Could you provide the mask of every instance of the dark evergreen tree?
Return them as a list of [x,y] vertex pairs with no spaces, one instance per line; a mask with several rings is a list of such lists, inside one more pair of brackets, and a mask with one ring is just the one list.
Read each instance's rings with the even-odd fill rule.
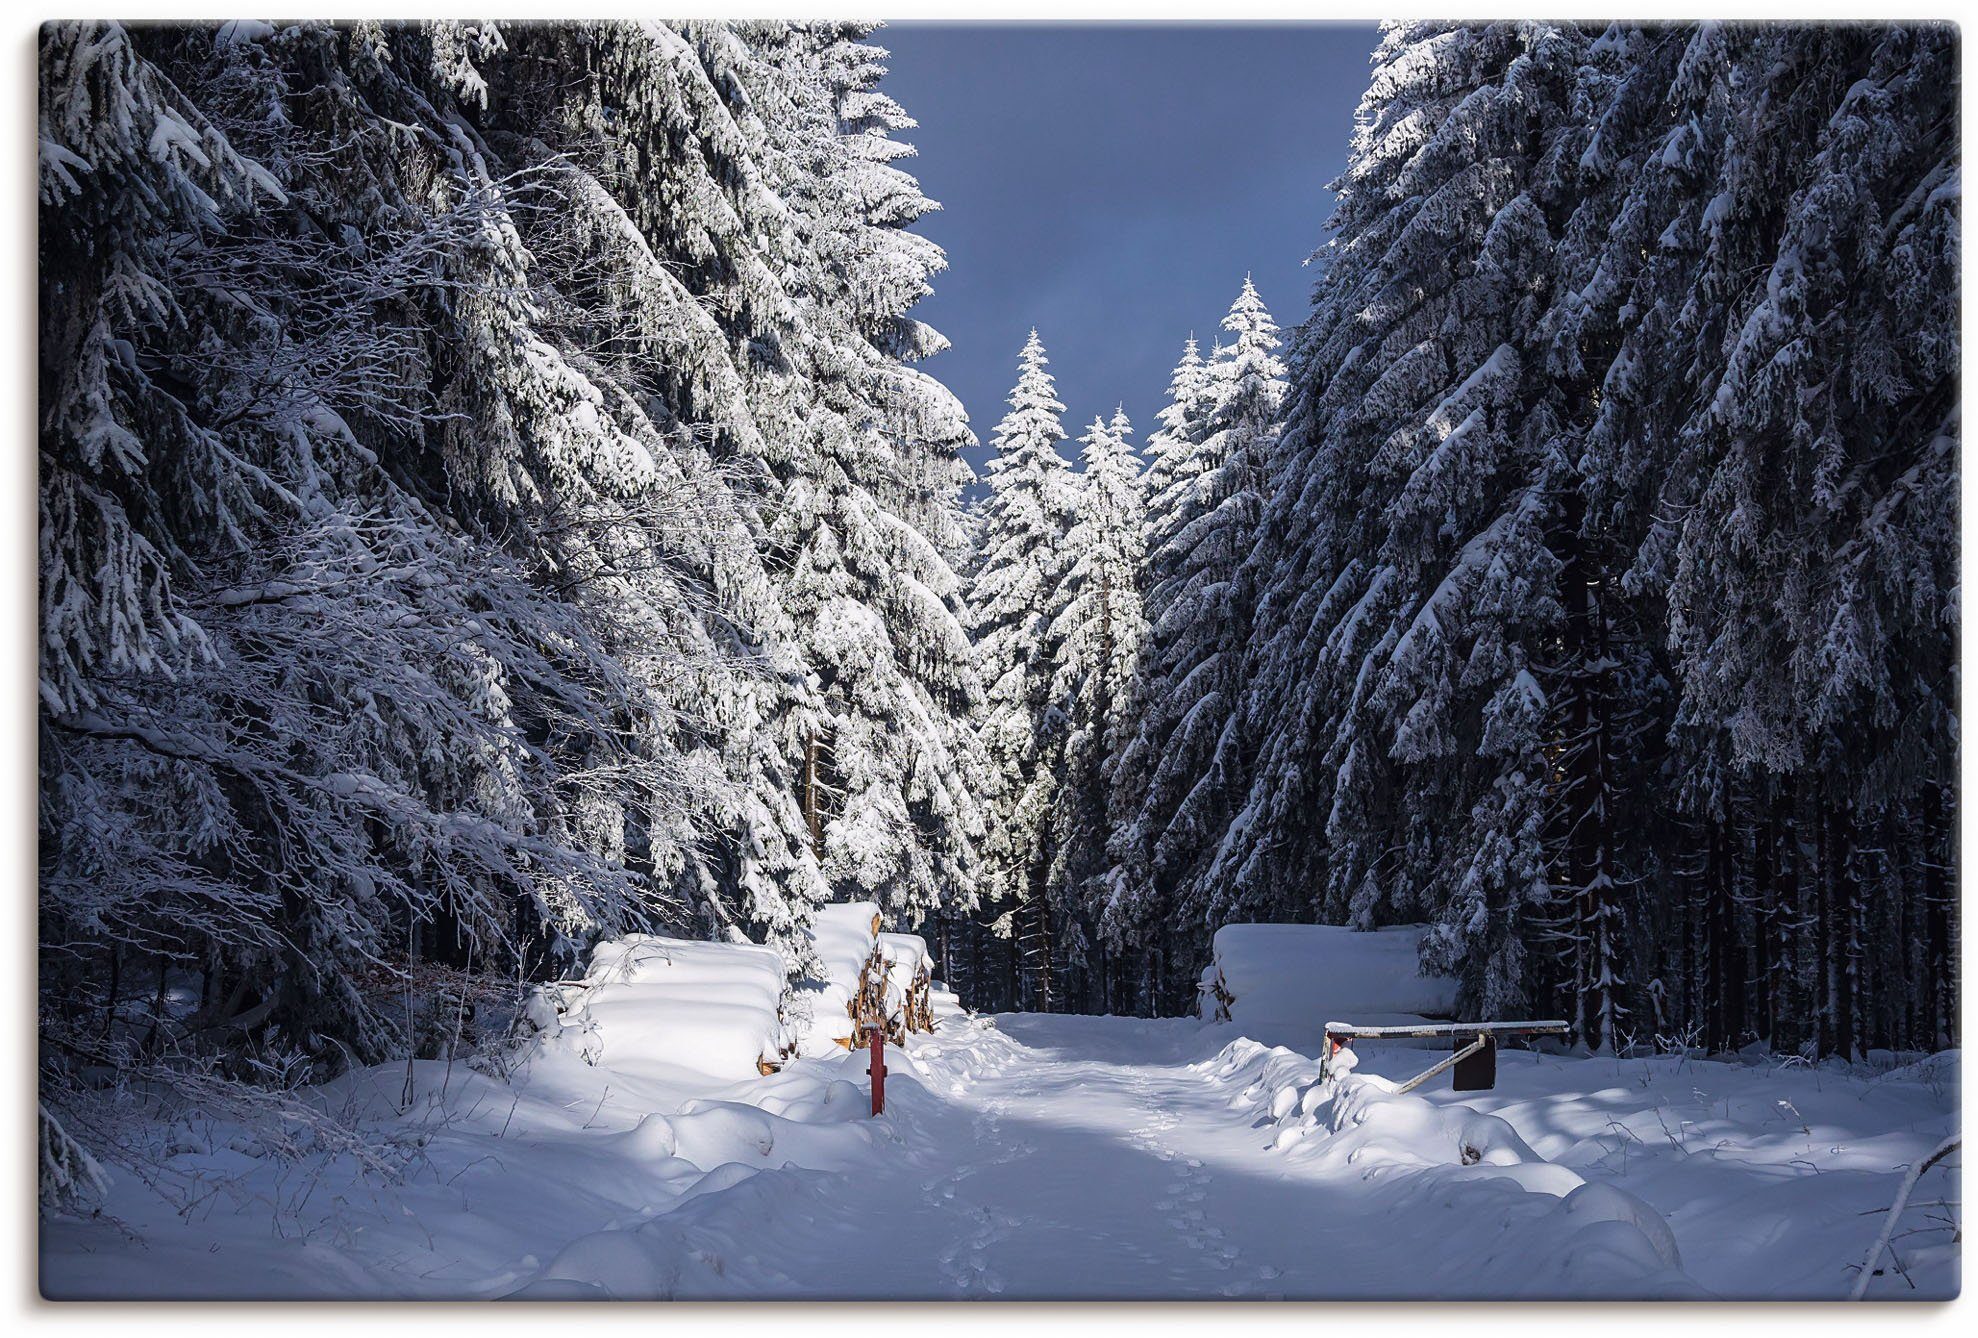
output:
[[[251,1059],[319,1073],[405,1053],[418,1042],[401,983],[417,960],[513,979],[563,970],[595,936],[635,928],[758,936],[803,972],[809,908],[836,891],[878,896],[905,921],[972,894],[978,839],[973,675],[958,578],[964,415],[913,363],[943,344],[908,314],[942,260],[906,228],[929,204],[897,164],[904,114],[874,89],[884,55],[849,25],[441,24],[50,25],[43,33],[41,100],[42,1020],[49,1087],[73,1093],[139,1067],[164,1081]],[[168,988],[200,997],[192,1013],[163,1007]]]

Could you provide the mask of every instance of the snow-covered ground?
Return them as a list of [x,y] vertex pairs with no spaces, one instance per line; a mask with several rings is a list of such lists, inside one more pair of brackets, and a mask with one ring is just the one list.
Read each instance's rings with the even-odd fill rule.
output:
[[[101,1217],[44,1222],[41,1277],[48,1296],[737,1297],[1841,1297],[1903,1173],[1957,1124],[1954,1056],[1884,1074],[1787,1065],[1502,1055],[1499,1090],[1456,1098],[1443,1078],[1422,1096],[1393,1096],[1384,1080],[1421,1067],[1421,1051],[1368,1047],[1356,1074],[1320,1087],[1313,1058],[1243,1039],[1235,1023],[1028,1015],[974,1019],[937,994],[938,1032],[889,1051],[888,1113],[868,1119],[863,1053],[800,1058],[768,1078],[698,1071],[679,1037],[654,1038],[630,991],[658,997],[653,968],[616,956],[613,976],[505,1081],[460,1066],[418,1065],[414,1113],[399,1115],[403,1065],[352,1075],[321,1094],[342,1113],[377,1119],[414,1145],[410,1175],[399,1185],[355,1182],[345,1170],[278,1166],[230,1129],[185,1125],[172,1168],[199,1195],[184,1210],[121,1172]],[[1871,1297],[1941,1297],[1957,1291],[1957,1257],[1936,1203],[1957,1198],[1953,1175],[1932,1171],[1896,1234],[1902,1269],[1873,1279]],[[738,1023],[729,1038],[745,1049],[759,1039]]]

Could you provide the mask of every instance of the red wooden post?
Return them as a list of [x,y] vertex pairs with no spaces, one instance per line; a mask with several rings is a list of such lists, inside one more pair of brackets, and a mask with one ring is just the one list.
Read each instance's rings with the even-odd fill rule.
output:
[[868,1027],[868,1033],[870,1052],[869,1072],[871,1083],[871,1112],[874,1117],[880,1115],[884,1108],[884,1080],[886,1071],[883,1052],[885,1038],[883,1027]]

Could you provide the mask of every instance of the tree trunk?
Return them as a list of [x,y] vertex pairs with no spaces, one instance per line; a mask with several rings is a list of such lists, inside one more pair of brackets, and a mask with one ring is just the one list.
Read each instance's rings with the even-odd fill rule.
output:
[[1945,821],[1942,790],[1935,784],[1925,786],[1922,795],[1922,867],[1921,894],[1924,910],[1926,952],[1925,1017],[1927,1029],[1925,1044],[1932,1048],[1948,1048],[1957,1045],[1957,995],[1955,977],[1955,937],[1950,923],[1955,904],[1948,884],[1950,827]]
[[812,730],[806,741],[803,788],[803,810],[814,857],[821,862],[823,858],[818,776],[819,742],[816,732]]

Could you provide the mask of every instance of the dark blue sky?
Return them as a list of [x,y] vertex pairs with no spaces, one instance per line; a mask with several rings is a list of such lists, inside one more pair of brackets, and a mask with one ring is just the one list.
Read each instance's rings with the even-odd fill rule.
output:
[[[1322,241],[1333,198],[1324,186],[1341,170],[1377,33],[1372,25],[997,25],[901,23],[884,28],[872,39],[894,53],[883,86],[921,125],[906,135],[921,152],[905,164],[944,207],[916,227],[946,249],[950,267],[915,314],[941,330],[955,346],[925,366],[960,395],[985,445],[1002,413],[1023,337],[1034,323],[1046,345],[1074,442],[1094,416],[1124,401],[1140,445],[1154,426],[1170,372],[1191,329],[1207,349],[1246,272],[1287,329],[1305,318],[1316,271],[1302,263]],[[970,453],[978,472],[987,449]]]

